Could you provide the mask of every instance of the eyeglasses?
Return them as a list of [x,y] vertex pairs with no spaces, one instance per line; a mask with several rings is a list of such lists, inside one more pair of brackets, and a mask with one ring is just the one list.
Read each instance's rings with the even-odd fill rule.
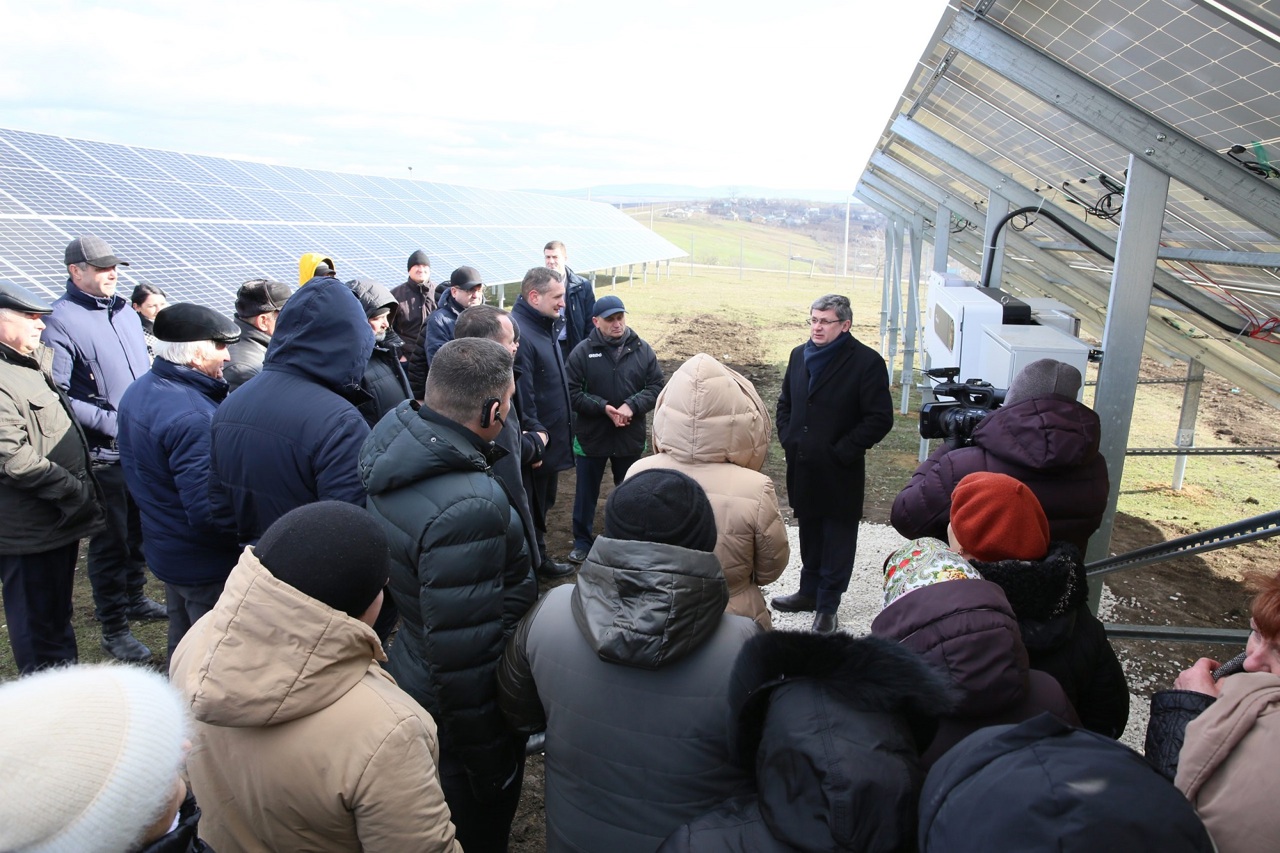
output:
[[808,317],[808,324],[811,326],[828,326],[840,323],[842,321],[838,319],[826,319],[814,317]]

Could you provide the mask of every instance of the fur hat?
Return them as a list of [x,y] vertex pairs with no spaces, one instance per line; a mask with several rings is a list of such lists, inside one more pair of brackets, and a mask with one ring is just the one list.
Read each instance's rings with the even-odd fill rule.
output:
[[133,849],[170,804],[185,755],[186,719],[180,695],[164,678],[145,668],[120,665],[86,665],[47,670],[0,686],[0,727],[6,742],[0,753],[0,850],[82,853],[113,853]]
[[268,528],[254,548],[255,554],[274,577],[334,609],[356,618],[364,613],[388,582],[390,557],[387,539],[379,524],[365,509],[340,501],[321,501],[298,507],[282,516]]
[[884,606],[886,607],[910,591],[940,582],[963,579],[981,580],[982,576],[960,555],[948,549],[944,543],[932,538],[921,538],[907,543],[889,556],[884,563]]
[[701,486],[687,475],[674,470],[650,469],[629,477],[613,491],[606,503],[604,529],[605,535],[613,539],[661,543],[707,552],[713,552],[717,541],[717,526],[710,502]]
[[1082,383],[1082,378],[1079,370],[1072,366],[1056,360],[1047,358],[1032,362],[1024,367],[1014,378],[1005,396],[1004,405],[1009,406],[1027,399],[1056,394],[1074,399],[1078,396]]
[[1049,527],[1046,515],[1034,493],[1023,483],[1007,475],[993,472],[975,472],[964,477],[954,489],[951,498],[950,521],[953,536],[957,544],[977,561],[988,562],[1013,559],[1022,560],[1040,560],[1047,554],[1049,543]]

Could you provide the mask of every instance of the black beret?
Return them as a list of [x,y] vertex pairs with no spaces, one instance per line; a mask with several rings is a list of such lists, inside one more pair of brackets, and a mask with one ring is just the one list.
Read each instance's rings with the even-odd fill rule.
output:
[[188,342],[209,340],[227,344],[236,342],[240,336],[240,330],[232,320],[204,306],[188,303],[175,303],[161,310],[154,319],[153,334],[157,339],[167,342]]

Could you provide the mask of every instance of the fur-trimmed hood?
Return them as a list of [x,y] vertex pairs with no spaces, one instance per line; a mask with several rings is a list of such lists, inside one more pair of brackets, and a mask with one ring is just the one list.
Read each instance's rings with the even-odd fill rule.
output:
[[853,850],[908,849],[915,830],[916,803],[923,777],[918,756],[932,738],[937,716],[953,706],[947,679],[912,651],[882,638],[775,631],[757,636],[746,644],[735,665],[730,681],[731,728],[737,761],[756,777],[760,812],[772,836],[797,848]]
[[1061,646],[1071,638],[1079,609],[1087,604],[1087,577],[1077,547],[1064,541],[1051,542],[1047,556],[1041,560],[1007,560],[986,563],[972,560],[971,565],[982,574],[983,578],[1002,587],[1017,620],[1028,651],[1050,650]]

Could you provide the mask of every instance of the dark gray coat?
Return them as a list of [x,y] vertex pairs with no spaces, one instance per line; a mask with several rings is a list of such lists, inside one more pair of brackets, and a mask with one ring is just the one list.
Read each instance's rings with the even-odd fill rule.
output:
[[556,472],[574,467],[572,448],[571,405],[563,356],[557,340],[558,329],[564,320],[545,317],[534,309],[521,297],[512,308],[511,319],[520,326],[521,343],[516,356],[518,393],[522,404],[521,415],[523,430],[548,433],[548,442],[542,458],[543,463]]
[[746,774],[732,763],[725,733],[730,669],[744,642],[761,631],[753,620],[723,613],[729,594],[718,559],[711,553],[660,544],[598,538],[574,585],[555,587],[525,619],[507,649],[499,677],[503,709],[512,725],[526,733],[546,729],[546,782],[547,850],[651,852],[676,828],[726,798],[748,791]]

